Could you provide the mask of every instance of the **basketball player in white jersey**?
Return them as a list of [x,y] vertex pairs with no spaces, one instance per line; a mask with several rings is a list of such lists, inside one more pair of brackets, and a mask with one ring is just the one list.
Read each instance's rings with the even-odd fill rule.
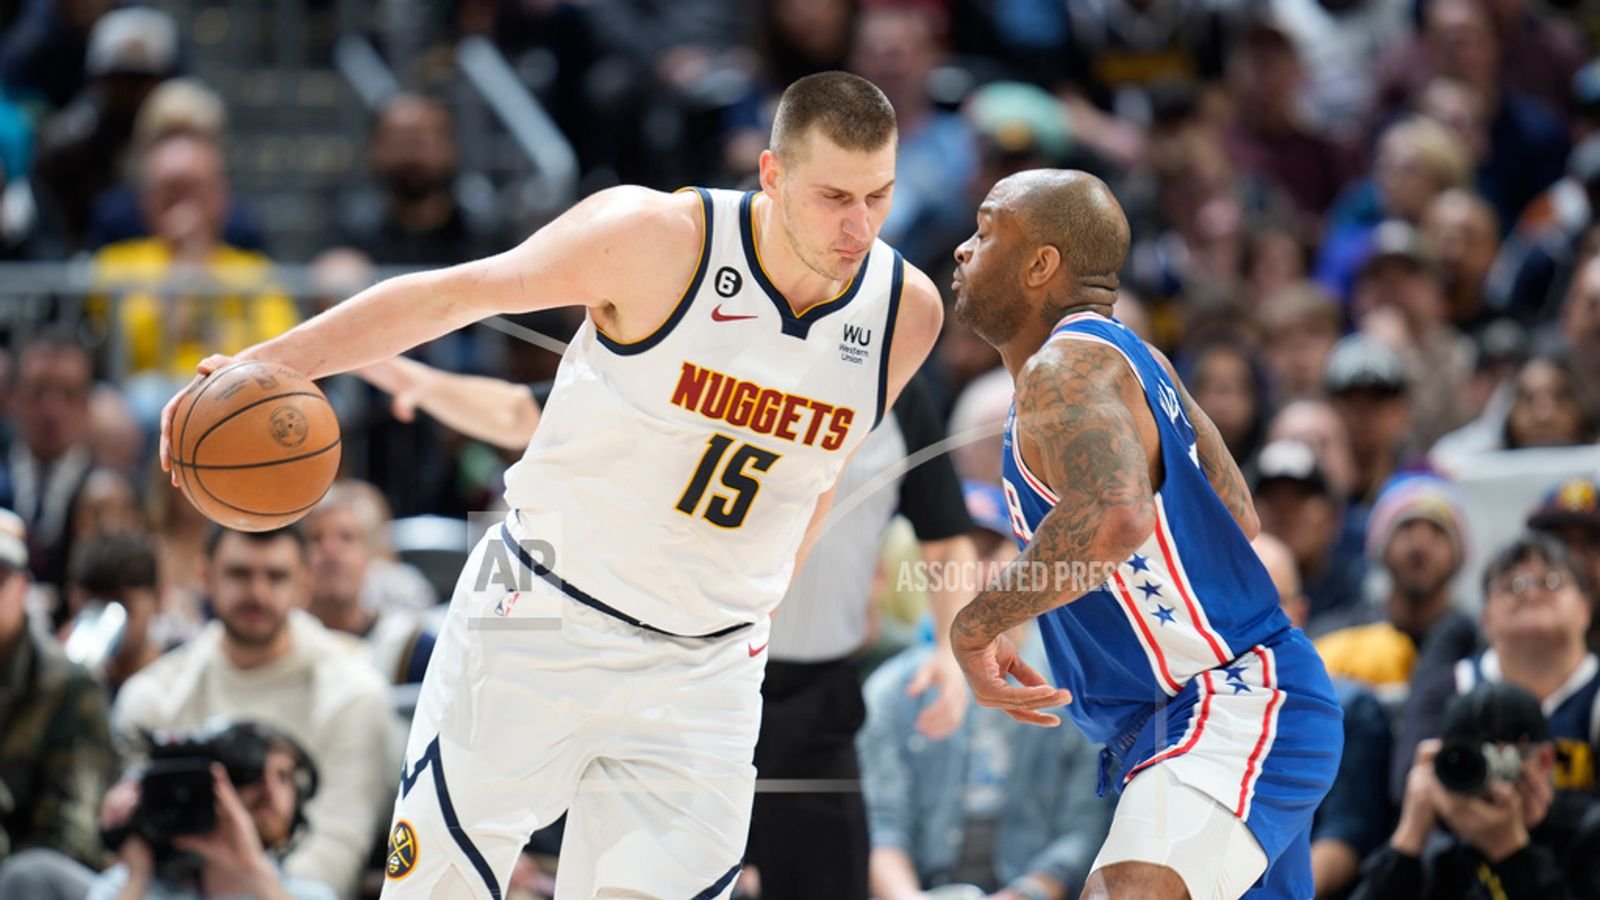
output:
[[[892,203],[896,141],[894,111],[877,87],[848,73],[824,73],[796,81],[779,101],[770,148],[760,157],[760,192],[608,190],[588,198],[511,251],[473,263],[388,280],[237,358],[283,364],[316,378],[366,366],[490,315],[582,304],[587,318],[566,353],[535,438],[506,478],[510,515],[478,543],[458,584],[414,717],[386,866],[386,898],[499,898],[527,835],[569,811],[557,886],[558,897],[727,897],[738,872],[751,807],[761,682],[770,616],[826,515],[837,473],[929,353],[943,318],[933,283],[876,237]],[[162,460],[168,460],[171,403],[163,419]],[[201,373],[232,361],[212,356]]]

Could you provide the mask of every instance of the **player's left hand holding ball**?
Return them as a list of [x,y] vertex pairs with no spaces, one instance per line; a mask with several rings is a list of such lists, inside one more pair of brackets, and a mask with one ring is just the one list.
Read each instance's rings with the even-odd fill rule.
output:
[[[981,705],[1000,709],[1020,722],[1048,727],[1060,725],[1059,717],[1038,710],[1064,705],[1071,702],[1071,691],[1054,687],[1036,670],[1022,660],[1016,648],[1003,633],[984,643],[963,634],[959,626],[952,632],[952,650],[972,689],[973,695]],[[1021,686],[1012,685],[1006,681],[1008,675],[1016,678]]]
[[233,357],[218,354],[207,357],[197,365],[197,376],[183,389],[171,397],[161,412],[161,429],[159,443],[159,456],[162,469],[170,474],[173,486],[179,487],[178,475],[173,469],[171,462],[171,429],[174,412],[181,397],[196,383],[217,370],[232,364],[236,361]]

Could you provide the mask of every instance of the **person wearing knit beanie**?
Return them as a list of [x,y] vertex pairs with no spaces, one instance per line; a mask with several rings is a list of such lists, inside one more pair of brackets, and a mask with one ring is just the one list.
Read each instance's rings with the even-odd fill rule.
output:
[[1458,570],[1468,555],[1467,522],[1458,490],[1446,479],[1431,473],[1405,473],[1390,478],[1380,492],[1369,519],[1366,544],[1367,555],[1375,563],[1382,564],[1389,544],[1398,529],[1410,522],[1420,520],[1431,522],[1443,532],[1453,545],[1455,553],[1454,568]]
[[1408,473],[1390,477],[1379,494],[1367,526],[1366,551],[1373,563],[1388,571],[1389,591],[1379,602],[1361,606],[1347,628],[1329,633],[1316,642],[1330,672],[1366,683],[1390,702],[1401,702],[1419,672],[1451,664],[1475,650],[1478,637],[1475,622],[1453,606],[1451,586],[1467,557],[1469,544],[1467,522],[1458,491],[1448,480],[1430,473]]

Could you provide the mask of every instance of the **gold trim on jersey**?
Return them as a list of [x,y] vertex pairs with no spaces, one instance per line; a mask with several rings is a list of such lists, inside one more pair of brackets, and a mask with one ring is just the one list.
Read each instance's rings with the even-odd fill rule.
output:
[[792,317],[798,320],[804,320],[815,315],[820,315],[847,298],[866,275],[868,257],[864,257],[856,273],[834,297],[814,305],[803,312],[797,312],[791,299],[778,288],[765,267],[760,254],[755,205],[753,201],[749,205],[749,225],[751,236],[751,245],[756,263],[767,283],[773,286],[773,291],[783,298]]
[[712,199],[704,189],[690,186],[678,189],[674,194],[694,190],[700,202],[697,206],[701,221],[701,245],[695,270],[679,298],[664,320],[643,337],[630,341],[623,341],[609,335],[591,313],[590,318],[594,323],[597,334],[610,349],[624,354],[642,352],[678,323],[696,294],[708,267],[711,247]]

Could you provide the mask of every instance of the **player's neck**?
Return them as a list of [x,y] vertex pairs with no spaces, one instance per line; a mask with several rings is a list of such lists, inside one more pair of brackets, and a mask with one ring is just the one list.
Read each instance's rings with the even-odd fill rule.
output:
[[1105,304],[1076,304],[1060,308],[1052,307],[1049,313],[1041,313],[1038,317],[1024,325],[1010,341],[998,348],[1004,365],[1015,382],[1021,370],[1049,339],[1054,330],[1065,317],[1082,312],[1094,312],[1110,319],[1112,306]]
[[788,301],[796,314],[801,314],[812,307],[837,297],[849,285],[849,280],[836,280],[818,273],[805,263],[786,239],[774,205],[763,193],[754,198],[754,242],[758,259],[768,279]]

